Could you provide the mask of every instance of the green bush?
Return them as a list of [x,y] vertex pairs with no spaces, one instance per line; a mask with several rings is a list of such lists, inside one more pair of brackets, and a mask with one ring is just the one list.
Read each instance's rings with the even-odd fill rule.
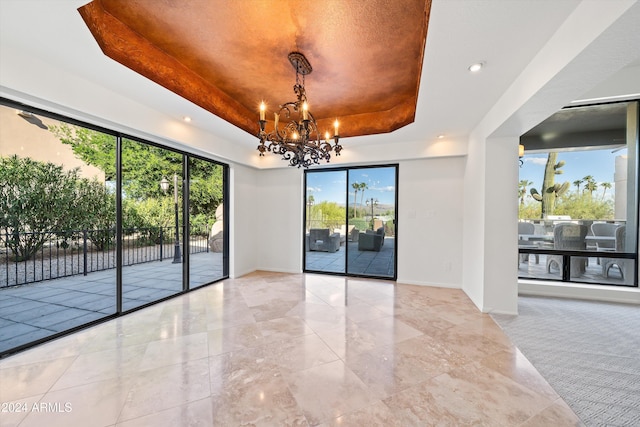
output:
[[371,227],[368,227],[367,222],[365,219],[359,218],[350,218],[349,221],[349,225],[354,225],[357,229],[362,231],[365,230]]
[[73,218],[74,228],[81,230],[89,230],[87,237],[98,250],[103,250],[114,246],[116,218],[115,195],[104,184],[94,180],[83,179],[76,181],[76,203],[73,210],[76,216]]
[[215,223],[214,215],[197,214],[195,215],[191,215],[190,220],[190,225],[191,229],[190,231],[192,236],[199,235],[204,236],[208,236],[210,227]]
[[17,261],[28,260],[53,236],[55,231],[72,230],[79,215],[76,207],[81,203],[77,198],[78,168],[66,172],[61,166],[50,163],[40,162],[14,155],[9,157],[0,157],[0,227],[3,239]]

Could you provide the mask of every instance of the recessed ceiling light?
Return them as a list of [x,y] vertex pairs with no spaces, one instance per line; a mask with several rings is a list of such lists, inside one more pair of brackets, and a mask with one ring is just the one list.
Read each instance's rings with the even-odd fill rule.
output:
[[187,116],[184,116],[183,119],[186,122],[191,122],[192,118],[191,120],[191,117]]
[[439,139],[445,138],[444,137],[445,135],[444,134],[440,134],[436,137]]
[[478,63],[471,64],[468,68],[469,71],[473,73],[479,72],[483,67],[484,66],[484,62],[476,62]]

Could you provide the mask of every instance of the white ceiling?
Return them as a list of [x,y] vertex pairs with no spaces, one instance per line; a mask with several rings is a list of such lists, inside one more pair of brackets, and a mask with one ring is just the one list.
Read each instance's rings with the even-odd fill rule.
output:
[[[465,141],[471,132],[579,4],[579,0],[548,1],[536,0],[433,0],[415,123],[389,134],[344,139],[344,147],[376,143],[392,144],[410,141],[433,141],[441,133],[451,141]],[[82,0],[0,0],[0,53],[18,50],[23,54],[36,58],[155,110],[173,121],[189,115],[194,120],[189,124],[229,142],[253,149],[257,144],[257,139],[103,55],[76,9],[87,2]],[[467,66],[478,61],[486,62],[485,68],[478,74],[468,73]],[[216,148],[204,145],[201,149],[215,153]],[[0,86],[5,86],[5,77],[0,73]],[[627,72],[629,79],[637,81],[637,77]],[[620,86],[620,79],[612,79]],[[609,86],[603,82],[604,91]]]

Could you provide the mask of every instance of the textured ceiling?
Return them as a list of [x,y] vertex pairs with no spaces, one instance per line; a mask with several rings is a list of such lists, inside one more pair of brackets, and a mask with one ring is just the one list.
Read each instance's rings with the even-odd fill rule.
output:
[[251,134],[257,133],[258,105],[263,99],[271,111],[275,111],[278,105],[294,99],[295,72],[287,57],[290,51],[301,51],[314,68],[305,81],[310,107],[321,129],[330,129],[334,118],[340,119],[341,136],[357,136],[389,132],[414,122],[431,0],[304,1],[294,0],[269,1],[265,0],[239,1],[209,0],[95,0],[79,9],[85,22],[106,55]]

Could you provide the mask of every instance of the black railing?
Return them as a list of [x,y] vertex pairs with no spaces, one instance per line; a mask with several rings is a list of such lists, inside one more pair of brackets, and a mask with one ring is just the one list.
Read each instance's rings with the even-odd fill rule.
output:
[[[2,243],[0,265],[0,287],[14,286],[94,272],[116,268],[115,228],[107,230],[66,230],[62,232],[53,231],[42,233],[5,233],[0,236]],[[173,259],[175,248],[175,227],[152,227],[154,228],[123,229],[123,265],[128,266],[149,262]],[[192,230],[189,245],[189,254],[195,254],[209,251],[207,228],[200,230]],[[45,242],[37,245],[37,250],[24,250],[25,242]],[[180,235],[181,248],[183,235]]]

